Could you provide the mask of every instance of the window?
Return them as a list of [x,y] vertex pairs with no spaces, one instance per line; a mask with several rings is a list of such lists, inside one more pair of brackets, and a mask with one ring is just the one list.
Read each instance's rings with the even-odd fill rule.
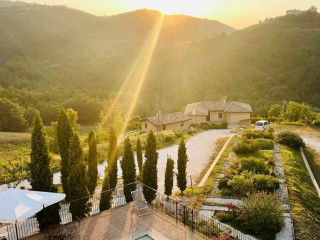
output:
[[184,121],[182,121],[181,124],[181,126],[184,126]]
[[149,128],[147,126],[147,123],[145,123],[145,128]]
[[222,118],[222,113],[218,113],[218,118]]
[[162,130],[166,130],[166,125],[163,125]]

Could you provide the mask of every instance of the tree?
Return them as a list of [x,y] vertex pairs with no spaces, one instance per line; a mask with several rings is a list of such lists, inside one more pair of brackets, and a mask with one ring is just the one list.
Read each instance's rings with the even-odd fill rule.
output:
[[136,177],[136,168],[135,164],[134,155],[131,144],[129,138],[126,138],[124,142],[123,156],[121,162],[121,166],[123,175],[124,193],[126,199],[126,203],[132,201],[131,191],[137,190],[136,189],[136,183],[135,185]]
[[177,162],[178,168],[177,180],[177,184],[183,195],[183,191],[186,189],[187,185],[187,171],[186,173],[187,167],[187,163],[188,159],[186,151],[186,147],[185,144],[184,139],[182,139],[179,146],[178,153],[178,158]]
[[31,139],[31,152],[30,157],[31,155],[30,171],[31,175],[30,179],[31,181],[32,189],[36,191],[56,191],[53,185],[53,176],[50,170],[50,160],[46,143],[46,137],[41,117],[39,111],[37,111],[33,121],[33,127]]
[[279,104],[276,104],[272,105],[268,111],[268,117],[279,117],[282,111],[282,106]]
[[108,170],[110,188],[112,189],[116,187],[117,183],[117,169],[118,171],[117,164],[117,138],[115,130],[112,126],[110,129],[109,136],[109,144],[108,161],[107,172]]
[[73,220],[84,217],[89,209],[87,203],[88,199],[86,198],[89,194],[87,186],[88,184],[86,165],[83,159],[83,153],[80,145],[80,141],[77,133],[74,133],[72,138],[70,140],[69,160],[70,166],[70,174],[67,179],[67,185],[68,191],[67,200],[70,201],[70,211],[72,215]]
[[317,14],[317,9],[318,11],[317,7],[313,6],[311,6],[308,10],[309,13],[313,14]]
[[303,104],[301,104],[294,102],[291,101],[286,107],[285,113],[283,115],[284,120],[286,120],[292,122],[300,121],[307,122],[311,121],[312,115],[310,107]]
[[[50,169],[50,159],[46,143],[46,136],[41,117],[39,111],[36,112],[33,122],[33,127],[31,139],[31,155],[30,153],[31,161],[29,166],[30,170],[30,179],[32,190],[37,191],[52,192],[56,192],[57,190],[53,183],[53,177],[52,173]],[[59,211],[60,207],[58,203],[46,208],[36,214],[39,224],[40,229],[45,228],[49,223],[45,220],[50,216],[53,221],[57,223],[60,221]]]
[[96,140],[95,133],[91,130],[89,134],[88,141],[89,148],[88,161],[88,189],[91,195],[92,194],[93,194],[97,184],[98,173],[97,164],[97,145]]
[[109,183],[109,177],[107,172],[106,171],[105,176],[103,182],[101,196],[100,203],[99,205],[100,211],[103,211],[111,208],[111,202],[112,194]]
[[68,118],[69,122],[73,132],[78,132],[80,125],[76,122],[78,122],[78,115],[77,111],[73,110],[75,109],[69,108],[68,108],[66,112],[66,114]]
[[71,126],[65,111],[66,110],[62,109],[59,114],[58,119],[57,134],[59,147],[60,151],[61,161],[61,181],[64,192],[68,195],[67,183],[67,179],[69,175],[69,151],[70,139],[72,138],[73,134]]
[[10,187],[16,188],[18,184],[25,180],[26,178],[27,180],[30,175],[29,170],[30,169],[26,159],[23,158],[25,158],[21,153],[17,153],[14,159],[9,159],[5,161],[0,158],[0,185],[5,184],[6,184]]
[[[57,154],[61,153],[59,152],[58,135],[58,122],[56,121],[52,122],[51,123],[51,128],[48,129],[47,132],[49,142],[48,146],[50,151],[55,153]],[[69,108],[68,110],[67,108],[66,114],[68,118],[72,132],[78,132],[80,126],[77,122],[78,118],[77,112],[75,111],[71,108]]]
[[157,175],[157,168],[158,154],[156,150],[156,139],[152,131],[148,134],[147,144],[146,147],[145,156],[146,160],[143,166],[143,173],[142,175],[143,181],[142,181],[144,185],[143,188],[144,195],[147,201],[150,203],[155,199],[156,195],[156,191],[158,188],[158,183],[157,185],[158,180]]
[[25,124],[27,123],[24,117],[24,109],[18,104],[13,102],[6,98],[0,98],[0,113],[1,111],[0,118],[0,131],[13,132],[20,132],[25,130],[27,125]]
[[174,166],[174,162],[171,157],[168,157],[167,160],[165,174],[165,194],[169,196],[172,194],[173,184]]
[[140,177],[142,174],[143,160],[142,149],[140,140],[139,137],[137,143],[136,147],[137,161],[138,163],[139,173]]
[[124,124],[124,120],[121,113],[122,112],[122,108],[120,103],[116,103],[113,99],[109,99],[105,105],[104,109],[100,114],[100,127],[104,129],[109,129],[112,127],[116,133],[116,134],[120,134],[121,131]]

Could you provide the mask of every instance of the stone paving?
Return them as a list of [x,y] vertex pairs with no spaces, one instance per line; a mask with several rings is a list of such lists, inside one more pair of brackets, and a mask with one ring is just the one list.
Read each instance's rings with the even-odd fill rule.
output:
[[275,167],[274,168],[276,176],[278,177],[280,182],[280,186],[277,190],[276,192],[279,197],[283,203],[283,206],[285,211],[283,215],[285,218],[285,224],[282,228],[280,232],[276,234],[276,240],[291,240],[295,239],[294,235],[294,231],[293,222],[290,212],[288,189],[285,182],[283,165],[282,164],[282,160],[279,145],[278,143],[275,143],[275,146],[273,150],[273,154],[275,163]]

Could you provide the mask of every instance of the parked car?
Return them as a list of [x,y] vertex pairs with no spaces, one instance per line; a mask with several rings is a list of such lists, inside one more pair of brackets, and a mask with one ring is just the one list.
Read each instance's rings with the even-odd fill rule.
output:
[[260,121],[256,121],[255,124],[255,128],[256,130],[265,131],[268,127],[269,129],[270,125],[269,121],[265,120],[258,120]]

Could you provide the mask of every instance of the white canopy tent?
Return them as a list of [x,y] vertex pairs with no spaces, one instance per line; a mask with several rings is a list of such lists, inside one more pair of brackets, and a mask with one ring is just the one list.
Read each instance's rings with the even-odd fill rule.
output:
[[39,212],[44,208],[56,203],[64,199],[66,195],[58,193],[46,192],[31,191],[18,189],[9,189],[0,193],[0,222],[9,224],[12,223],[16,223],[24,220],[34,215]]

